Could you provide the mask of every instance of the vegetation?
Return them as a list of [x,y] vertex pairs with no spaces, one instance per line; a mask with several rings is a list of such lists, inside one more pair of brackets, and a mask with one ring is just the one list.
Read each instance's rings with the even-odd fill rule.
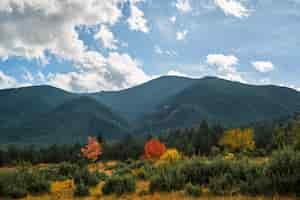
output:
[[136,188],[136,181],[134,176],[130,175],[124,175],[120,176],[118,175],[114,175],[108,179],[102,189],[102,192],[107,195],[108,194],[114,193],[118,195],[121,195],[125,193],[131,193],[135,192]]
[[[65,146],[53,146],[40,149],[29,147],[18,148],[11,146],[1,151],[1,164],[12,170],[0,171],[0,197],[15,198],[22,198],[27,196],[54,195],[55,185],[65,183],[64,190],[70,191],[74,197],[83,197],[96,194],[104,198],[111,195],[134,195],[149,196],[164,193],[170,194],[177,193],[196,198],[207,195],[216,196],[233,196],[237,195],[258,196],[299,196],[300,172],[299,131],[299,118],[294,118],[280,123],[276,122],[272,125],[255,124],[250,128],[243,127],[226,129],[218,125],[209,125],[206,121],[202,121],[198,128],[172,130],[159,137],[149,136],[142,138],[136,138],[129,135],[123,140],[113,143],[109,143],[101,136],[88,138],[87,144],[83,146],[79,145]],[[272,132],[271,138],[261,138],[256,134]],[[139,189],[141,183],[144,190]],[[38,162],[45,161],[46,165]],[[263,149],[262,144],[267,144]],[[128,150],[128,152],[119,152]],[[70,151],[74,150],[76,154]]]

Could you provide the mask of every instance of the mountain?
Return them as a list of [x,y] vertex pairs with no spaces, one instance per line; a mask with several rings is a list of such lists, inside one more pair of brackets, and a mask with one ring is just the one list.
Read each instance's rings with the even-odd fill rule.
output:
[[20,123],[44,113],[46,113],[50,111],[59,105],[73,98],[77,95],[72,94],[56,88],[48,86],[35,86],[33,87],[28,87],[12,89],[0,90],[0,127],[5,127],[16,126]]
[[91,135],[95,135],[101,132],[107,138],[117,138],[130,131],[129,125],[126,120],[121,117],[116,113],[112,112],[111,109],[92,98],[65,92],[56,88],[45,86],[33,87],[17,89],[5,90],[0,91],[1,104],[0,109],[0,117],[1,121],[0,128],[0,139],[1,143],[27,143],[44,144],[81,142],[86,140],[87,136]]
[[300,93],[295,90],[283,87],[273,86],[257,86],[228,81],[212,77],[208,77],[200,79],[194,84],[168,99],[160,104],[155,112],[147,115],[141,121],[142,129],[147,130],[151,128],[160,129],[182,127],[190,127],[197,124],[203,119],[213,122],[221,123],[228,126],[244,125],[253,122],[276,119],[300,111]]
[[39,86],[4,90],[0,90],[0,143],[43,144],[84,142],[88,135],[96,135],[100,133],[108,139],[118,139],[129,133],[143,133],[152,130],[159,131],[170,128],[191,127],[199,124],[200,120],[205,119],[212,123],[218,122],[226,126],[235,126],[246,125],[257,122],[277,119],[288,116],[300,111],[300,93],[295,90],[283,87],[273,86],[258,86],[239,83],[211,77],[199,79],[192,79],[180,77],[161,77],[135,87],[120,91],[95,93],[91,94],[74,94],[49,86]]
[[178,93],[184,89],[194,84],[198,80],[181,77],[170,76],[166,76],[155,79],[141,85],[135,87],[120,91],[112,92],[103,92],[92,94],[90,95],[95,98],[100,102],[110,107],[115,111],[121,114],[129,120],[133,122],[135,121],[147,113],[153,112],[160,103],[165,100]]

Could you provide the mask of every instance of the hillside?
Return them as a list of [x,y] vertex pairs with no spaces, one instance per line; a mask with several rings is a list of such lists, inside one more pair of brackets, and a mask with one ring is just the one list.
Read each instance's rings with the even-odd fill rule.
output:
[[275,86],[257,86],[238,83],[211,77],[206,78],[200,79],[193,85],[185,89],[176,95],[161,103],[155,112],[145,116],[142,120],[144,131],[151,128],[160,129],[182,127],[190,127],[199,123],[200,120],[205,119],[212,122],[217,122],[229,126],[241,125],[259,121],[275,119],[292,114],[300,110],[300,93],[294,90],[287,88]]
[[[47,98],[49,98],[53,97],[53,101],[58,99],[67,101],[63,102],[52,102],[52,104],[48,104],[43,101],[37,101],[40,109],[34,105],[28,103],[28,106],[32,105],[37,110],[30,110],[29,106],[27,112],[22,111],[20,115],[23,116],[24,112],[24,118],[19,117],[17,123],[14,123],[9,120],[0,127],[1,135],[1,143],[26,143],[43,144],[72,143],[85,141],[88,135],[96,135],[101,132],[106,138],[118,138],[129,131],[129,126],[127,122],[117,114],[112,112],[109,108],[101,104],[95,100],[89,97],[73,96],[70,99],[55,95]],[[25,100],[23,105],[18,105],[21,107],[27,107],[27,103]],[[7,110],[7,112],[15,113],[12,108]],[[2,118],[6,116],[1,114]],[[56,103],[57,107],[53,107]],[[43,98],[37,98],[41,100]],[[18,107],[13,108],[17,109]]]
[[192,127],[199,124],[204,118],[210,122],[217,122],[226,126],[236,126],[286,117],[300,111],[300,93],[292,89],[275,86],[255,86],[209,77],[201,79],[193,79],[178,77],[162,77],[124,91],[104,92],[89,94],[74,94],[49,86],[39,86],[16,89],[0,90],[0,139],[1,143],[70,143],[84,141],[88,135],[96,135],[101,132],[107,139],[117,139],[129,133],[143,133],[151,130],[160,131],[171,128]]
[[90,95],[104,104],[110,107],[117,112],[122,114],[125,117],[132,121],[134,121],[138,119],[147,113],[154,111],[157,106],[163,101],[178,93],[193,84],[198,80],[194,79],[185,78],[181,77],[169,76],[167,77],[161,77],[150,81],[141,85],[125,90],[113,92],[103,92],[92,94]]

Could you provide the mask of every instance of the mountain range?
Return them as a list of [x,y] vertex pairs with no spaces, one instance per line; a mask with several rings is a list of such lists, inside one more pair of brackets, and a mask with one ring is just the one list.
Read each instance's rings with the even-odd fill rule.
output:
[[237,82],[233,82],[213,77],[207,77],[200,79],[194,79],[170,76],[155,79],[141,85],[121,91],[103,92],[88,94],[81,94],[71,93],[49,86],[37,86],[13,89],[0,90],[0,143],[5,144],[11,143],[34,144],[72,143],[85,141],[87,136],[101,134],[108,139],[118,139],[130,133],[140,134],[151,131],[158,132],[167,129],[197,126],[203,118],[211,123],[219,123],[225,126],[238,126],[267,120],[271,120],[291,115],[300,111],[300,93],[295,90],[289,88],[269,85],[265,86],[248,85]]

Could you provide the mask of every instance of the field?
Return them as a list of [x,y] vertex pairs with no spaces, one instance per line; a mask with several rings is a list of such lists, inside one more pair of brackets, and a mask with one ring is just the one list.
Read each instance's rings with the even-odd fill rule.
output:
[[[227,200],[282,199],[286,200],[295,199],[300,196],[300,152],[297,148],[286,147],[276,150],[266,156],[258,156],[259,151],[255,152],[255,147],[253,139],[253,132],[250,128],[242,131],[238,130],[229,131],[220,139],[220,144],[226,144],[231,152],[214,147],[209,155],[195,155],[189,156],[180,152],[175,148],[168,148],[156,138],[149,139],[144,146],[144,152],[134,159],[129,156],[123,156],[127,159],[116,160],[112,159],[106,160],[101,158],[105,145],[98,139],[90,137],[87,144],[80,149],[80,153],[75,154],[77,159],[62,159],[62,161],[49,162],[42,164],[29,162],[20,159],[0,169],[0,197],[27,200],[77,199],[81,200],[105,199],[109,200],[116,199],[143,199],[147,200],[164,199],[198,199]],[[49,152],[57,152],[57,149],[53,148]],[[61,152],[66,153],[66,149],[62,147]],[[23,154],[23,158],[28,159],[27,154]],[[41,152],[40,157],[46,154]],[[35,153],[32,158],[37,157]]]
[[[136,199],[153,200],[165,199],[176,200],[191,200],[195,199],[204,200],[288,200],[297,199],[294,196],[276,195],[267,196],[261,195],[254,196],[235,194],[217,195],[210,193],[208,188],[202,186],[202,192],[201,196],[195,197],[186,194],[184,190],[165,192],[160,191],[156,192],[149,192],[150,181],[148,180],[137,179],[135,192],[125,193],[120,195],[112,194],[107,195],[103,194],[102,189],[105,181],[101,181],[95,186],[89,188],[90,194],[85,197],[74,197],[74,190],[77,188],[72,179],[63,178],[65,180],[57,180],[51,181],[51,188],[49,192],[44,194],[29,195],[20,199],[25,200],[66,200],[70,199],[87,200],[94,200],[98,199],[111,200],[117,199],[132,200]],[[121,172],[124,173],[130,173],[135,174],[140,168],[129,167],[133,165],[141,165],[140,161],[131,161],[131,164],[125,164],[117,161],[105,162],[107,163],[89,164],[88,169],[91,173],[97,171],[104,173],[108,176],[112,176],[116,173],[120,173],[121,168],[131,169],[128,172]],[[34,166],[30,166],[28,170],[36,171],[63,167],[61,166],[66,164],[42,164]],[[256,158],[250,160],[249,163],[262,165],[270,161],[268,158]],[[0,168],[0,174],[16,172],[18,168],[12,167]],[[152,165],[159,167],[156,163]],[[201,160],[205,160],[202,157]],[[64,168],[71,167],[69,166]]]

